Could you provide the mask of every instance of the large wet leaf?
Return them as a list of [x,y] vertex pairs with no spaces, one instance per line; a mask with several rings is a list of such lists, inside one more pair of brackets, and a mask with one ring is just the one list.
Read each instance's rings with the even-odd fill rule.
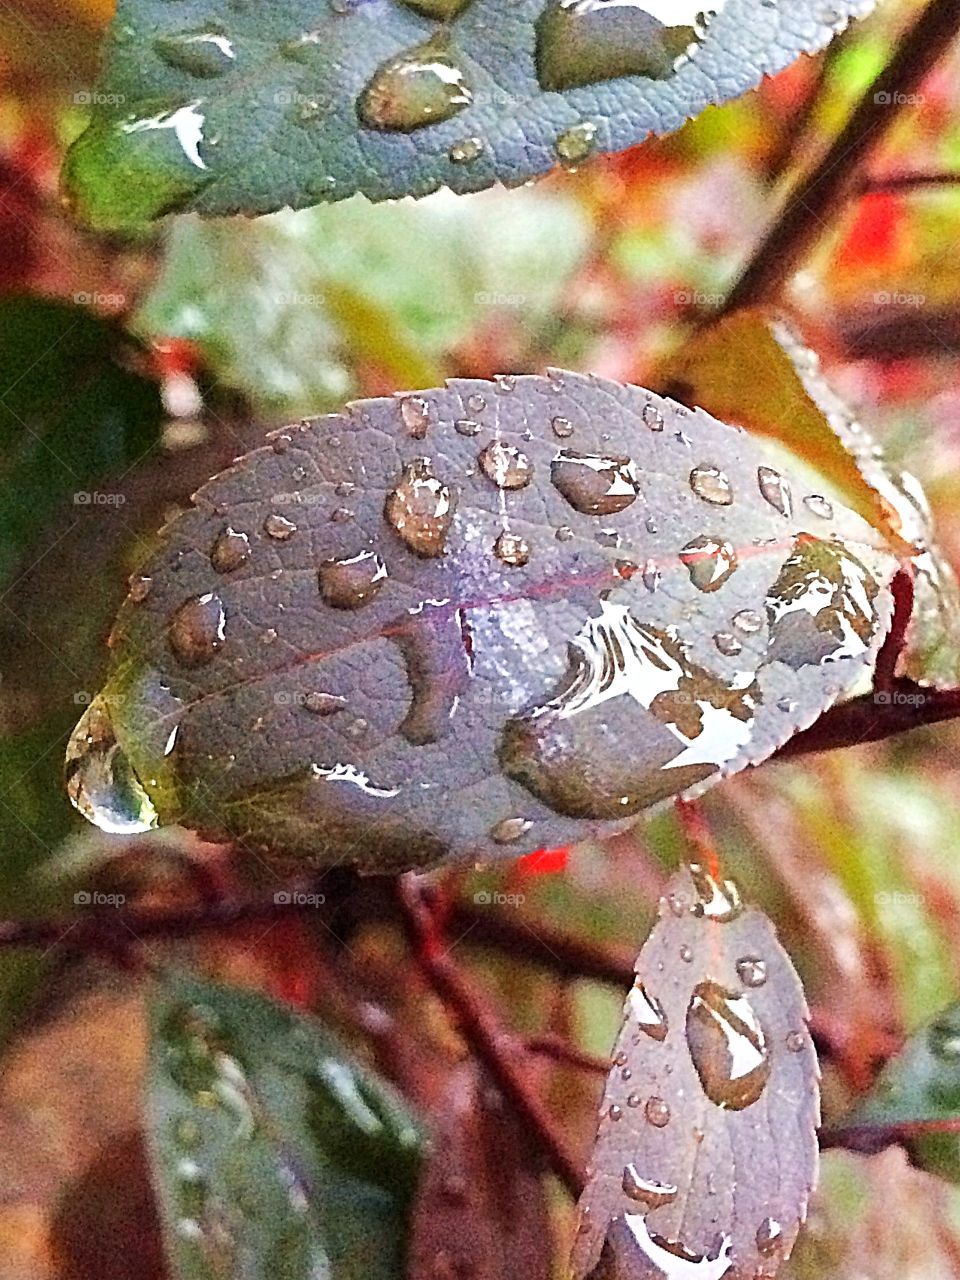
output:
[[597,151],[616,151],[677,127],[706,107],[742,94],[804,52],[819,49],[852,17],[868,12],[871,0],[842,0],[826,9],[816,0],[777,5],[760,0],[726,0],[708,20],[694,2],[579,0],[338,0],[334,4],[285,0],[264,7],[193,1],[121,0],[108,43],[93,121],[68,158],[64,180],[77,212],[97,227],[118,228],[187,208],[207,213],[260,212],[342,198],[359,191],[376,200],[427,193],[442,186],[469,192],[500,182],[516,186],[558,164],[575,165]]
[[742,909],[734,887],[711,877],[702,867],[677,874],[662,899],[658,921],[640,953],[602,1103],[600,1127],[581,1204],[581,1222],[574,1251],[575,1275],[617,1280],[754,1280],[775,1275],[797,1236],[816,1177],[819,1075],[800,982],[767,917],[756,908]]
[[112,637],[113,665],[104,698],[92,704],[71,745],[67,782],[78,808],[108,830],[130,830],[178,820],[205,833],[321,864],[350,860],[384,871],[455,857],[511,856],[618,829],[645,809],[765,758],[864,675],[890,622],[889,581],[898,563],[867,523],[775,470],[747,434],[634,387],[559,372],[549,377],[453,382],[446,389],[353,404],[345,412],[287,429],[199,491],[194,510],[173,522],[132,588]]
[[[817,471],[831,491],[881,531],[900,552],[911,557],[914,570],[916,601],[899,667],[900,674],[925,684],[952,688],[960,677],[960,592],[954,570],[937,545],[930,510],[918,480],[886,458],[867,425],[854,414],[823,377],[817,353],[808,347],[789,319],[769,308],[751,308],[737,313],[697,334],[669,364],[663,373],[674,394],[754,433],[778,441]],[[746,363],[750,377],[741,373]]]
[[290,1280],[400,1280],[405,1224],[419,1164],[419,1131],[390,1090],[355,1063],[323,1028],[260,996],[178,975],[165,979],[152,1009],[148,1105],[150,1143],[171,1266],[178,1280],[258,1280],[265,1275]]

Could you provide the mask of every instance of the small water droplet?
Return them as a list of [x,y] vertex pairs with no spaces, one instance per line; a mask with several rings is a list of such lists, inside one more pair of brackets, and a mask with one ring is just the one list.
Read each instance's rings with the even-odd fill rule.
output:
[[534,825],[530,820],[519,817],[511,817],[500,821],[490,830],[490,837],[496,844],[510,844],[520,839]]
[[653,559],[648,559],[644,566],[642,577],[643,584],[648,591],[652,593],[656,592],[659,588],[662,579],[662,575],[656,563]]
[[738,960],[736,964],[736,971],[744,985],[751,988],[757,988],[763,986],[767,979],[767,968],[766,963],[762,958],[754,956],[746,956]]
[[354,482],[344,480],[337,483],[334,488],[335,495],[342,497],[349,497],[355,492],[356,486]]
[[[643,1102],[641,1095],[636,1092],[631,1092],[627,1098],[627,1106],[632,1109],[638,1108]],[[638,1044],[641,1042],[639,1036],[634,1038],[633,1044]]]
[[678,1187],[642,1177],[634,1164],[630,1163],[624,1167],[622,1177],[622,1190],[629,1199],[643,1204],[651,1210],[673,1202],[678,1194]]
[[225,612],[222,600],[216,594],[206,593],[187,600],[175,611],[169,622],[168,637],[171,649],[180,662],[187,666],[198,666],[209,662],[222,647],[225,636]]
[[731,921],[741,913],[742,905],[740,894],[736,884],[731,880],[718,878],[703,864],[691,862],[687,865],[696,889],[697,898],[691,909],[694,916],[710,919],[720,923]]
[[278,541],[286,541],[298,530],[295,523],[282,515],[275,513],[271,513],[265,519],[263,525],[264,532],[271,538]]
[[719,652],[725,656],[736,656],[742,652],[743,646],[740,640],[734,635],[728,632],[718,632],[713,637],[715,645]]
[[468,397],[466,401],[467,407],[471,413],[478,414],[484,411],[487,403],[484,395],[478,392],[473,392]]
[[773,507],[785,517],[789,518],[792,514],[792,500],[790,486],[780,473],[772,468],[765,466],[759,466],[757,474],[760,493]]
[[568,418],[561,416],[554,416],[552,420],[551,424],[554,435],[562,439],[568,438],[573,435],[574,429],[573,424]]
[[565,525],[558,527],[555,533],[556,540],[562,543],[568,542],[574,538],[574,532],[572,528]]
[[689,481],[692,491],[702,500],[715,505],[730,505],[733,500],[733,490],[729,479],[725,472],[713,465],[701,464],[690,472]]
[[345,708],[347,704],[346,699],[340,696],[321,691],[311,691],[304,698],[303,705],[306,710],[315,715],[325,717],[335,714]]
[[356,609],[370,602],[379,592],[388,576],[385,561],[373,551],[362,551],[352,557],[328,560],[321,564],[318,571],[320,593],[326,604],[338,609]]
[[448,152],[448,156],[451,162],[457,164],[468,164],[473,162],[481,156],[486,148],[482,138],[476,136],[472,136],[460,140],[452,144]]
[[216,78],[228,71],[235,60],[236,55],[233,42],[226,36],[222,28],[212,27],[157,37],[153,42],[154,49],[159,57],[170,66],[200,78]]
[[777,1252],[780,1246],[782,1235],[782,1225],[772,1217],[766,1217],[761,1223],[756,1232],[756,1243],[757,1249],[761,1256],[768,1257]]
[[153,581],[151,577],[142,575],[133,579],[130,584],[128,596],[131,602],[135,604],[140,604],[146,601],[152,589]]
[[426,400],[418,396],[408,396],[400,400],[400,409],[403,422],[412,437],[419,440],[425,438],[429,427],[430,419],[430,413],[429,406]]
[[760,631],[765,623],[761,614],[754,610],[746,609],[738,612],[732,619],[732,625],[738,630],[745,634],[751,635]]
[[495,380],[498,390],[502,393],[510,394],[515,390],[516,382],[516,376],[512,374],[499,373],[495,375]]
[[129,834],[147,831],[158,826],[158,813],[128,758],[117,743],[108,704],[104,698],[98,696],[88,706],[72,733],[66,750],[64,778],[68,797],[76,809],[89,821],[107,833]]
[[686,1037],[691,1056],[707,1098],[723,1109],[742,1110],[756,1102],[762,1094],[770,1074],[771,1062],[765,1033],[747,997],[728,991],[715,982],[707,981],[697,985],[691,997],[686,1016]]
[[498,559],[510,567],[522,567],[528,563],[530,556],[530,547],[527,541],[523,538],[508,532],[502,532],[496,540],[493,550]]
[[729,542],[708,536],[701,536],[690,541],[681,551],[679,557],[688,570],[691,581],[698,590],[705,592],[715,591],[726,582],[737,567],[737,557],[733,547]]
[[812,494],[804,497],[804,504],[811,512],[819,517],[826,519],[831,519],[834,514],[833,506],[826,498],[818,494]]
[[792,714],[796,711],[798,703],[790,698],[785,696],[777,699],[777,706],[779,710],[787,714]]
[[495,441],[482,450],[478,456],[479,465],[485,476],[501,489],[517,489],[525,487],[530,482],[533,472],[532,466],[527,456],[515,447]]
[[609,1106],[607,1113],[608,1117],[611,1121],[616,1122],[622,1119],[623,1113],[622,1109],[619,1105],[614,1103]]
[[455,421],[454,426],[456,432],[462,436],[467,437],[475,437],[481,430],[481,424],[475,420],[469,419],[460,419]]
[[804,1047],[805,1039],[802,1033],[794,1031],[789,1033],[786,1038],[785,1043],[788,1050],[795,1053],[801,1051]]
[[333,523],[343,524],[351,522],[355,517],[355,513],[352,509],[340,506],[334,509],[331,514],[330,519]]
[[566,169],[574,169],[592,154],[596,146],[597,125],[589,121],[583,121],[564,130],[558,137],[555,144],[555,150],[558,160]]
[[694,953],[691,947],[687,944],[682,944],[679,949],[679,955],[681,960],[686,963],[692,962]]
[[657,1096],[653,1096],[647,1099],[644,1109],[644,1113],[647,1121],[656,1128],[663,1128],[668,1124],[671,1118],[671,1109],[664,1099]]
[[641,416],[644,423],[651,431],[658,432],[662,432],[664,428],[664,417],[662,411],[651,402],[644,406]]
[[421,457],[407,466],[393,491],[387,497],[384,512],[386,520],[411,550],[421,558],[434,558],[443,554],[456,506],[456,497],[447,486],[433,474],[431,459]]
[[635,502],[639,494],[639,481],[634,463],[628,458],[581,454],[566,450],[557,455],[551,465],[551,481],[573,509],[585,514],[608,516],[622,511]]
[[228,526],[218,535],[210,554],[211,565],[216,572],[223,574],[232,572],[244,564],[250,555],[250,543],[247,535]]
[[440,32],[429,40],[386,61],[379,67],[359,98],[358,111],[361,120],[367,127],[378,130],[407,132],[451,118],[470,104],[473,95],[446,33]]
[[648,993],[643,983],[638,980],[627,997],[625,1012],[626,1016],[636,1022],[644,1033],[660,1043],[665,1039],[668,1029],[667,1017],[661,1002]]

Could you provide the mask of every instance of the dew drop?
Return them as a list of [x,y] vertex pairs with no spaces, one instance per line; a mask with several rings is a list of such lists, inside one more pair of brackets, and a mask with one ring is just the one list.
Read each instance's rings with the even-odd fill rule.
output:
[[527,456],[515,447],[495,441],[482,450],[478,456],[479,465],[485,476],[500,488],[510,490],[522,488],[529,484],[533,473],[532,466]]
[[222,574],[233,572],[245,563],[250,554],[250,545],[248,536],[227,526],[218,536],[211,550],[210,556],[211,564],[215,571]]
[[502,532],[496,540],[493,550],[498,559],[510,567],[522,567],[528,563],[530,556],[530,547],[527,541],[523,538],[508,532]]
[[222,600],[215,593],[208,593],[188,599],[175,611],[169,622],[168,637],[171,649],[180,662],[187,666],[198,666],[209,662],[222,647],[225,636],[225,612]]
[[572,422],[568,418],[561,416],[557,416],[552,418],[551,424],[554,435],[562,439],[566,439],[573,435],[574,429]]
[[771,1062],[765,1033],[747,997],[728,991],[715,982],[707,981],[697,985],[691,997],[686,1016],[686,1037],[691,1056],[707,1098],[723,1109],[741,1110],[755,1103],[762,1094],[770,1074]]
[[650,995],[641,981],[637,981],[627,997],[625,1012],[627,1017],[636,1022],[644,1033],[656,1041],[661,1042],[665,1039],[668,1029],[667,1015],[660,1001]]
[[623,1116],[623,1110],[619,1105],[614,1103],[609,1106],[607,1113],[609,1119],[614,1122],[621,1120]]
[[693,949],[687,944],[682,944],[679,949],[679,955],[681,960],[686,963],[691,963],[693,959]]
[[401,417],[405,426],[412,437],[419,440],[425,438],[429,427],[430,419],[429,405],[426,400],[418,396],[411,396],[401,399],[400,404]]
[[554,486],[574,509],[585,514],[608,516],[623,511],[635,502],[639,494],[639,483],[634,463],[628,458],[581,454],[565,449],[557,455],[551,465],[551,479]]
[[222,29],[209,28],[157,37],[153,42],[153,47],[159,57],[170,66],[199,78],[216,78],[228,71],[235,60],[235,49],[232,41],[226,37]]
[[72,733],[66,749],[64,778],[68,797],[76,809],[89,821],[107,833],[128,834],[148,831],[158,826],[158,816],[154,806],[129,760],[116,741],[108,703],[99,696],[90,703]]
[[624,1167],[622,1177],[622,1190],[629,1199],[642,1204],[651,1210],[673,1202],[678,1194],[678,1189],[675,1185],[662,1183],[658,1181],[642,1177],[634,1164],[630,1163]]
[[320,593],[326,604],[338,609],[356,609],[370,602],[379,592],[388,576],[385,561],[373,551],[362,551],[350,558],[332,559],[321,563],[318,573]]
[[698,590],[705,592],[715,591],[726,582],[737,567],[737,558],[733,547],[729,542],[706,536],[701,536],[686,544],[679,554],[680,561],[687,567],[691,581]]
[[653,1127],[662,1128],[668,1124],[671,1118],[671,1109],[664,1099],[657,1096],[653,1096],[647,1099],[644,1109],[645,1118]]
[[804,1047],[805,1039],[802,1033],[794,1031],[789,1033],[786,1038],[785,1043],[788,1051],[796,1053],[801,1051]]
[[766,1217],[757,1229],[756,1236],[756,1243],[757,1249],[761,1256],[768,1257],[777,1252],[780,1246],[782,1235],[782,1226],[777,1220],[771,1217]]
[[511,817],[500,821],[490,830],[490,837],[496,844],[510,844],[520,839],[534,825],[530,820],[519,817]]
[[814,514],[821,518],[827,519],[831,519],[835,513],[832,505],[824,496],[817,494],[812,494],[804,497],[804,505]]
[[646,404],[643,409],[641,416],[644,423],[651,431],[658,432],[662,432],[664,428],[664,417],[660,409],[651,402]]
[[321,691],[310,691],[303,700],[303,707],[309,712],[320,717],[326,717],[337,713],[347,707],[346,699],[340,696]]
[[133,604],[140,604],[146,601],[152,589],[153,581],[151,577],[141,575],[132,580],[129,588],[128,597]]
[[484,153],[485,145],[482,139],[476,136],[472,136],[453,143],[449,149],[448,156],[451,162],[457,164],[468,164],[477,160]]
[[738,960],[736,964],[736,971],[744,985],[751,988],[757,988],[763,986],[767,979],[767,968],[766,963],[762,958],[754,956],[746,956]]
[[597,126],[591,121],[583,121],[563,131],[558,137],[555,144],[555,150],[558,160],[566,169],[574,169],[592,154],[596,145]]
[[734,634],[727,632],[718,632],[713,637],[715,645],[719,652],[725,656],[736,656],[742,652],[743,646],[740,640]]
[[407,466],[393,491],[387,496],[384,512],[386,520],[409,548],[421,558],[434,558],[443,554],[456,505],[456,497],[447,486],[433,474],[430,458],[419,458]]
[[296,523],[277,513],[271,513],[264,521],[263,526],[264,532],[271,538],[278,541],[288,541],[297,530]]
[[738,612],[732,619],[732,625],[744,634],[751,635],[760,631],[765,623],[761,614],[754,610],[746,609]]
[[705,501],[714,505],[730,505],[733,500],[733,490],[729,479],[725,472],[713,465],[701,464],[691,471],[689,479],[690,486],[695,495]]
[[757,473],[759,490],[762,496],[783,516],[789,518],[792,514],[792,500],[791,491],[788,483],[778,471],[766,466],[760,466]]
[[555,533],[555,537],[557,541],[564,543],[572,540],[574,536],[573,528],[563,525],[558,527]]
[[469,395],[466,402],[467,408],[474,414],[482,413],[486,407],[486,400],[483,394],[475,392]]
[[454,426],[455,431],[460,435],[466,437],[474,437],[479,434],[481,427],[480,423],[471,419],[460,419],[455,421]]
[[359,98],[358,113],[363,124],[375,130],[407,132],[451,118],[471,103],[472,93],[445,33],[441,32],[427,41],[381,64]]
[[779,710],[787,714],[792,714],[796,711],[798,703],[788,697],[782,697],[778,699],[776,706]]

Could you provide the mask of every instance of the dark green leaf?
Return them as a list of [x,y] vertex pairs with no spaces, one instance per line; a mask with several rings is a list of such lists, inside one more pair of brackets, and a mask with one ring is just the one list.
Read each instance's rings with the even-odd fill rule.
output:
[[[806,52],[821,48],[850,18],[868,12],[871,0],[841,0],[827,10],[816,0],[777,5],[760,0],[728,0],[705,28],[696,4],[562,4],[557,0],[338,0],[334,4],[285,0],[266,6],[213,5],[202,0],[121,0],[109,42],[93,120],[68,157],[64,183],[79,215],[100,228],[122,228],[174,211],[263,212],[363,193],[376,200],[424,194],[444,185],[461,192],[522,183],[562,163],[574,166],[595,152],[623,150],[651,134],[672,131],[708,106],[738,96]],[[669,28],[650,13],[668,15]]]
[[359,1066],[323,1027],[257,994],[199,981],[182,974],[165,978],[152,1007],[148,1113],[149,1139],[171,1265],[177,1280],[316,1280],[400,1280],[406,1222],[419,1168],[420,1138],[414,1123],[389,1088]]

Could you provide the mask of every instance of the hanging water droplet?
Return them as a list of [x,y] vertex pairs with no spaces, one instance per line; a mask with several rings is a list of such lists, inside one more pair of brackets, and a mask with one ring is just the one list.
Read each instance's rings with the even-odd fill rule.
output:
[[579,454],[573,451],[565,450],[557,454],[551,465],[551,479],[554,486],[574,509],[585,514],[608,516],[622,511],[634,503],[639,495],[639,482],[635,466],[629,458]]
[[573,435],[574,428],[572,423],[568,418],[561,416],[557,416],[552,418],[551,424],[554,435],[562,439],[568,438]]
[[449,149],[448,156],[451,162],[457,164],[468,164],[473,162],[481,156],[486,148],[482,139],[476,136],[472,136],[453,143]]
[[426,436],[430,421],[430,415],[429,406],[426,400],[418,396],[408,396],[400,400],[400,409],[403,422],[411,436],[416,439],[422,439]]
[[804,505],[814,514],[821,518],[827,519],[831,519],[834,514],[833,506],[826,498],[818,494],[812,494],[804,497]]
[[188,599],[175,611],[169,622],[168,637],[171,649],[180,662],[187,666],[198,666],[209,662],[222,647],[225,636],[225,612],[222,600],[212,592]]
[[481,427],[480,423],[471,419],[460,419],[455,421],[454,426],[455,431],[462,436],[467,437],[474,437],[479,434]]
[[345,708],[347,704],[346,698],[340,696],[321,691],[311,691],[303,699],[303,707],[311,713],[320,717],[326,717],[337,713]]
[[441,32],[424,43],[383,62],[359,97],[358,110],[361,120],[367,127],[378,130],[407,132],[451,118],[472,102],[472,93],[446,32]]
[[555,144],[555,150],[558,160],[566,169],[574,169],[592,154],[596,146],[597,127],[593,122],[583,121],[564,130],[558,137]]
[[668,1023],[665,1011],[659,1000],[649,994],[642,982],[637,981],[627,997],[625,1013],[637,1023],[642,1031],[653,1039],[659,1042],[665,1039],[668,1029]]
[[651,431],[658,432],[662,432],[664,428],[664,417],[662,411],[651,402],[645,405],[642,411],[642,421]]
[[757,1249],[761,1256],[768,1257],[777,1252],[780,1246],[782,1235],[782,1226],[777,1220],[771,1217],[766,1217],[756,1231],[756,1243]]
[[751,635],[760,631],[765,623],[761,614],[754,610],[746,609],[738,612],[732,619],[732,625],[744,634]]
[[647,1121],[656,1128],[663,1128],[668,1124],[671,1118],[671,1109],[665,1100],[657,1096],[651,1096],[647,1101],[644,1108],[644,1113]]
[[215,571],[223,574],[232,572],[244,564],[250,555],[250,545],[248,536],[228,526],[218,535],[210,554],[211,564]]
[[421,457],[407,466],[393,491],[388,495],[384,510],[385,518],[399,536],[414,553],[423,558],[434,558],[443,554],[456,506],[456,497],[447,486],[433,474],[431,459]]
[[790,487],[788,483],[779,472],[767,466],[759,466],[757,474],[760,493],[771,505],[785,517],[789,518],[792,514],[792,499]]
[[692,913],[697,917],[709,919],[722,923],[733,920],[741,913],[742,905],[740,894],[736,884],[731,880],[718,878],[705,866],[699,863],[689,863],[688,868],[694,883],[697,898],[692,907]]
[[648,1209],[654,1209],[670,1203],[675,1200],[678,1194],[678,1188],[673,1185],[642,1177],[634,1164],[630,1163],[624,1167],[622,1177],[622,1188],[625,1195],[633,1201],[644,1204]]
[[485,476],[501,489],[517,489],[525,487],[530,482],[533,472],[532,466],[527,456],[515,447],[495,441],[482,450],[478,457],[479,465]]
[[493,548],[495,556],[510,567],[522,567],[528,563],[530,556],[530,547],[527,541],[523,538],[508,532],[502,532],[497,538]]
[[511,817],[500,821],[490,830],[490,837],[496,844],[510,844],[520,839],[533,825],[530,820],[519,817]]
[[705,592],[715,591],[726,582],[737,567],[737,556],[730,542],[707,536],[702,536],[692,540],[681,551],[679,557],[688,570],[691,581],[698,590]]
[[728,991],[715,982],[707,981],[697,985],[691,997],[686,1016],[686,1037],[692,1060],[707,1097],[720,1108],[742,1110],[756,1102],[762,1094],[770,1074],[771,1062],[765,1033],[747,997]]
[[736,636],[728,632],[718,632],[713,637],[715,645],[719,652],[725,656],[736,656],[742,652],[743,646]]
[[153,42],[153,47],[160,58],[170,66],[201,78],[216,78],[228,71],[235,60],[236,55],[233,43],[225,34],[223,29],[210,28],[157,37]]
[[108,703],[99,696],[90,703],[71,735],[66,751],[64,776],[67,793],[72,804],[87,820],[106,832],[121,834],[144,832],[158,826],[158,816],[154,806],[129,760],[116,741]]
[[320,593],[326,604],[338,609],[356,609],[370,602],[379,592],[388,576],[385,561],[373,551],[362,551],[352,557],[328,560],[321,564],[318,571]]
[[715,465],[700,464],[690,472],[689,481],[692,491],[702,500],[715,505],[730,505],[733,500],[733,490],[728,475]]
[[767,967],[765,962],[762,958],[754,956],[746,956],[738,960],[736,964],[736,971],[744,985],[751,988],[757,988],[763,986],[767,979]]
[[298,530],[295,523],[282,515],[275,513],[271,513],[265,519],[263,525],[264,532],[271,538],[278,541],[286,541]]

